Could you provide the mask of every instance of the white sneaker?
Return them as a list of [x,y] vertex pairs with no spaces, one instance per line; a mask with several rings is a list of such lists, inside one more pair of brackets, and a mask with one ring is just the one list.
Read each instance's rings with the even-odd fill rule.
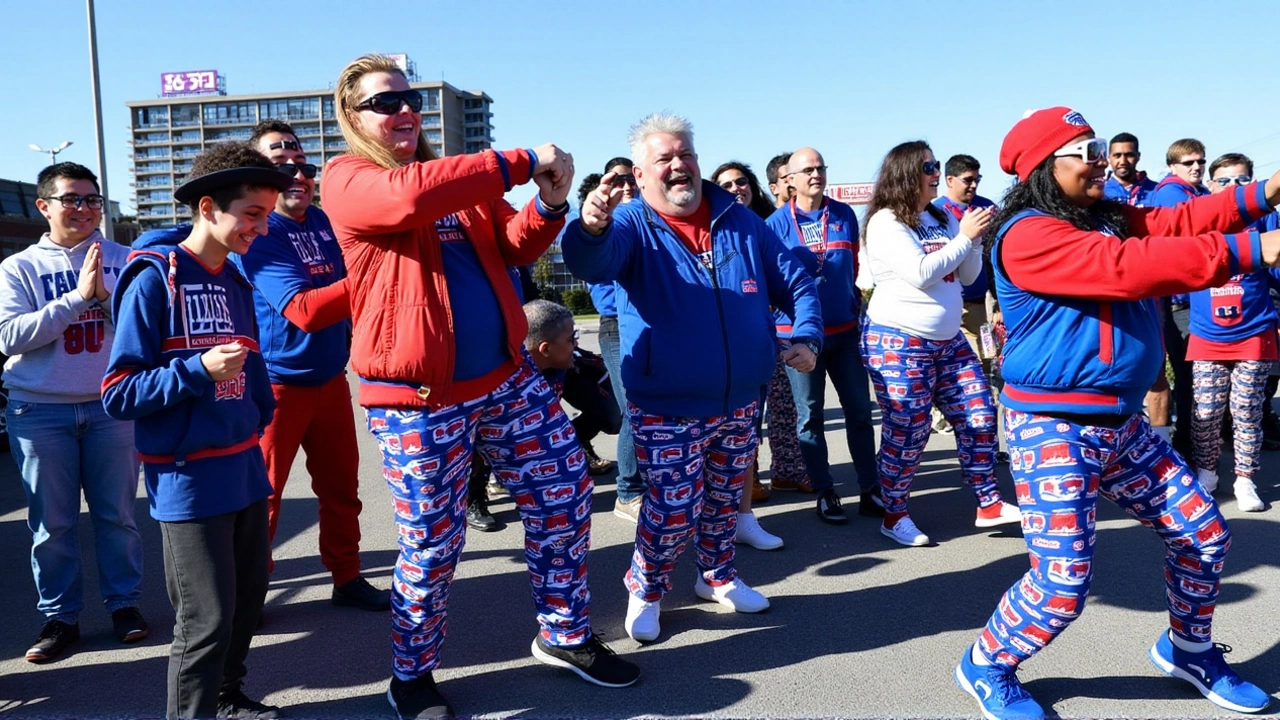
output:
[[1207,493],[1211,495],[1215,492],[1219,484],[1219,479],[1216,471],[1208,469],[1199,469],[1197,472],[1197,478],[1202,488]]
[[1265,504],[1257,494],[1255,485],[1250,478],[1242,477],[1236,477],[1233,488],[1238,508],[1244,512],[1259,512],[1265,510]]
[[652,642],[658,638],[660,631],[659,617],[660,613],[660,601],[647,602],[628,591],[629,602],[624,624],[626,632],[630,637],[639,642]]
[[904,545],[914,547],[925,546],[930,543],[929,537],[920,531],[909,516],[904,516],[897,521],[892,529],[887,528],[881,523],[880,532],[884,535]]
[[975,527],[982,528],[988,528],[1008,524],[1021,523],[1021,514],[1018,507],[1002,501],[998,506],[987,508],[979,509],[975,521]]
[[770,607],[768,599],[759,592],[751,588],[737,578],[725,584],[712,587],[703,578],[700,573],[695,583],[695,592],[700,599],[716,602],[731,608],[737,612],[748,613],[756,613],[764,611]]
[[783,547],[784,541],[779,537],[771,534],[763,529],[753,512],[739,512],[737,518],[737,530],[736,541],[750,546],[759,550],[775,550]]

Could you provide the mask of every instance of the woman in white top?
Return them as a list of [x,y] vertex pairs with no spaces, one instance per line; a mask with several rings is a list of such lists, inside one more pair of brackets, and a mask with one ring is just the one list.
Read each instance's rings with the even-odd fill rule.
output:
[[961,333],[962,285],[974,281],[982,268],[982,244],[971,239],[980,237],[992,217],[989,209],[971,210],[959,221],[933,205],[942,167],[924,141],[912,141],[895,146],[883,161],[868,210],[864,233],[865,267],[875,285],[863,326],[862,351],[882,412],[882,442],[878,457],[878,474],[887,513],[880,532],[904,545],[919,546],[931,543],[910,519],[906,509],[911,484],[930,433],[930,409],[935,397],[955,431],[962,473],[978,500],[976,527],[987,527],[1021,521],[1016,507],[1003,502],[993,474],[996,446],[996,418],[991,393],[979,359]]

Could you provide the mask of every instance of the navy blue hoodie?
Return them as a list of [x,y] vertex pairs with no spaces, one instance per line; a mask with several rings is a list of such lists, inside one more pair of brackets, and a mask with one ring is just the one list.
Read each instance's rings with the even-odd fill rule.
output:
[[[135,442],[143,467],[153,518],[166,522],[192,520],[237,511],[271,494],[258,438],[271,420],[275,406],[264,360],[259,349],[252,288],[230,261],[215,270],[178,244],[190,234],[190,224],[174,228],[145,233],[137,241],[111,299],[117,330],[103,384],[103,402],[107,413],[117,419],[135,421]],[[215,382],[204,367],[200,356],[211,347],[236,341],[251,349],[239,377]]]
[[720,417],[760,397],[773,372],[777,350],[771,303],[796,319],[791,335],[793,342],[811,341],[821,345],[824,326],[814,281],[793,254],[757,215],[724,190],[704,180],[703,193],[711,215],[711,250],[705,262],[688,250],[668,224],[642,198],[616,208],[611,225],[597,238],[583,231],[579,220],[568,224],[562,246],[565,264],[575,276],[591,283],[616,281],[620,339],[622,351],[621,375],[629,400],[647,413],[670,416]]

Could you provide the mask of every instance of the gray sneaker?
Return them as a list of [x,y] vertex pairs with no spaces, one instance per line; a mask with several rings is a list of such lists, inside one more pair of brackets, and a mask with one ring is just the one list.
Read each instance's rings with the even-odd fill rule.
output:
[[613,514],[617,517],[637,524],[642,504],[643,496],[638,496],[628,501],[624,501],[620,499],[616,499]]

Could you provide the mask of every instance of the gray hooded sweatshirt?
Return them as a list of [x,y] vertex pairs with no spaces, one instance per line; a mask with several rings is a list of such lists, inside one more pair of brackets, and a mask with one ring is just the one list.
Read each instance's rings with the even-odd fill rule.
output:
[[97,231],[74,248],[65,248],[52,242],[47,232],[38,243],[0,262],[0,352],[7,356],[3,376],[12,401],[43,403],[80,403],[100,400],[103,376],[108,363],[114,331],[109,301],[84,300],[77,288],[79,272],[91,243],[100,243],[104,282],[109,292],[113,291],[131,250],[125,246],[105,240]]

